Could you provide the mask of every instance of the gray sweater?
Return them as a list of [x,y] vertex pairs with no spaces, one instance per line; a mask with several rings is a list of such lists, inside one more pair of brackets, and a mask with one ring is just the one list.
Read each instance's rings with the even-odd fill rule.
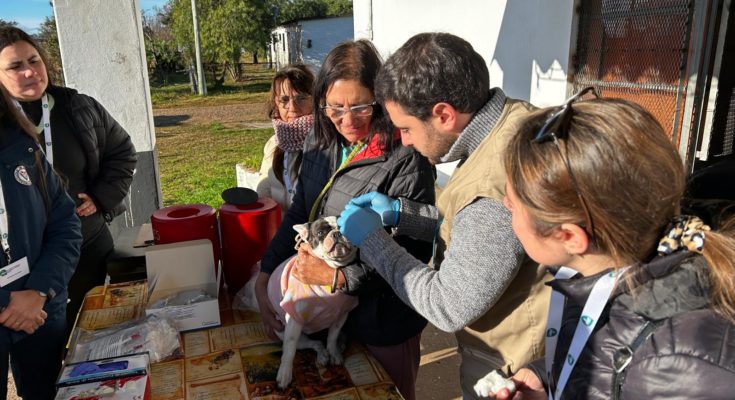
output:
[[[480,198],[457,213],[451,234],[451,241],[440,268],[433,269],[410,255],[383,230],[378,230],[368,235],[361,245],[361,259],[375,269],[391,286],[399,297],[438,328],[448,332],[454,332],[462,329],[485,314],[495,303],[515,276],[524,254],[522,247],[512,231],[510,214],[501,202],[491,198]],[[442,161],[465,160],[491,131],[499,117],[505,102],[505,95],[499,89],[495,89],[486,105],[476,114]],[[439,221],[438,210],[432,206],[401,199],[401,214],[397,233],[431,241],[438,232]],[[488,160],[495,163],[502,160]]]

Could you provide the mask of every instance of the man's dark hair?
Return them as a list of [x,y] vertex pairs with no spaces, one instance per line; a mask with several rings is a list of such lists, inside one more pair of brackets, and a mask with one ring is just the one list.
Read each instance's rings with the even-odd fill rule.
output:
[[422,33],[414,36],[389,57],[383,66],[377,78],[375,88],[377,100],[384,105],[386,101],[397,102],[406,113],[425,121],[431,114],[432,107],[439,102],[448,103],[460,112],[467,113],[476,113],[486,104],[489,94],[489,73],[485,61],[466,40],[448,33]]

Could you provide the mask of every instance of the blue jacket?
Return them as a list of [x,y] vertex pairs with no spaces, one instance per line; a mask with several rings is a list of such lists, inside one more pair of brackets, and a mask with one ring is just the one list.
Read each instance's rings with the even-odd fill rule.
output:
[[[42,175],[36,166],[35,155],[41,150],[18,126],[2,121],[0,127],[0,176],[8,217],[8,237],[12,262],[28,257],[30,273],[0,288],[0,308],[9,305],[11,292],[29,289],[37,290],[48,294],[48,299],[44,308],[50,318],[65,317],[67,286],[78,261],[82,239],[79,220],[75,212],[75,206],[59,179],[41,153]],[[45,176],[46,200],[42,190],[41,176]],[[0,255],[0,264],[3,268],[7,263],[6,257]]]

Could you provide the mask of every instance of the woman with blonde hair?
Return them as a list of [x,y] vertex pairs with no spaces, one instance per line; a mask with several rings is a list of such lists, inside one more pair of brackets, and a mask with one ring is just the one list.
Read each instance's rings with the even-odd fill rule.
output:
[[732,236],[712,231],[696,216],[680,215],[680,204],[685,187],[686,172],[675,148],[653,116],[638,105],[624,100],[603,99],[576,101],[589,87],[559,108],[548,108],[532,114],[509,144],[505,156],[507,176],[506,205],[512,214],[513,228],[530,257],[550,268],[555,275],[546,333],[546,357],[519,371],[513,378],[518,390],[511,395],[506,388],[495,394],[497,398],[552,399],[654,399],[731,398],[735,390],[735,244]]

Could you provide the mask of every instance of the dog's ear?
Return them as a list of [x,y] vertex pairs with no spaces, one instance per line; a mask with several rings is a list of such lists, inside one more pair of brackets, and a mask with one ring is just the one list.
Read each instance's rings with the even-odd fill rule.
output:
[[337,227],[337,217],[335,216],[327,216],[329,217],[324,217],[324,219],[330,226]]
[[306,241],[308,240],[309,232],[309,226],[308,222],[303,224],[298,224],[293,226],[293,228],[299,235],[302,239],[302,240]]

